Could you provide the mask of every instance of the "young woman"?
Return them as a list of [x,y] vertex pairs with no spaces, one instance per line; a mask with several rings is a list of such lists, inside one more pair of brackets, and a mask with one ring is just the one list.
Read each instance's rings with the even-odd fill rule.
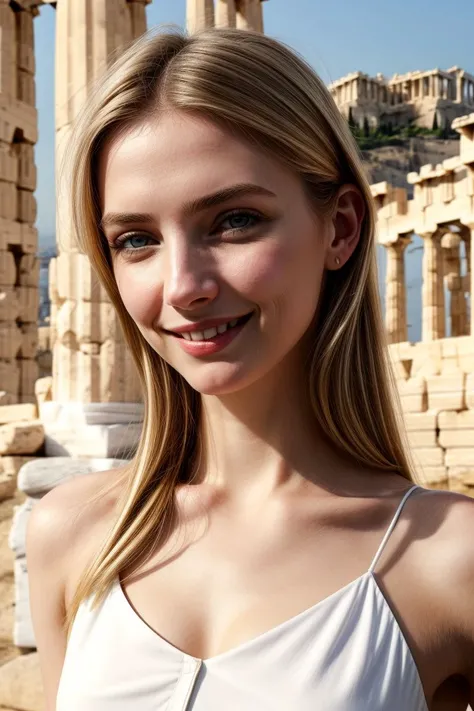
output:
[[143,385],[146,418],[136,456],[124,469],[86,476],[55,489],[36,507],[27,533],[31,604],[49,711],[462,711],[474,697],[474,506],[468,497],[416,487],[400,428],[377,293],[374,210],[352,136],[323,84],[305,62],[277,41],[247,31],[215,30],[188,38],[176,33],[147,34],[117,61],[95,89],[78,123],[72,147],[73,220],[80,248],[88,255],[117,310]]

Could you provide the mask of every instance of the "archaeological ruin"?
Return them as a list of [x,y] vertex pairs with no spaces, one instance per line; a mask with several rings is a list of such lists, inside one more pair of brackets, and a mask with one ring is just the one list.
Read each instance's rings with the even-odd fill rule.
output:
[[[71,128],[92,82],[103,70],[111,56],[145,31],[147,0],[0,0],[0,449],[0,708],[36,711],[42,708],[40,678],[29,611],[25,543],[26,522],[33,506],[46,492],[72,476],[112,467],[130,455],[140,431],[143,410],[138,382],[114,311],[85,256],[78,252],[59,193],[57,223],[58,256],[51,261],[49,280],[51,307],[50,326],[38,330],[38,273],[35,189],[38,181],[33,151],[37,136],[33,21],[43,5],[50,5],[56,13],[56,145],[58,164],[66,149]],[[356,73],[331,84],[330,89],[342,113],[360,123],[366,116],[373,127],[388,120],[399,126],[413,120],[431,129],[435,114],[460,134],[458,155],[408,174],[406,187],[396,187],[385,181],[370,186],[378,211],[378,240],[386,255],[386,330],[410,448],[421,484],[474,495],[474,180],[474,76],[457,68],[392,77],[389,81]],[[212,25],[247,27],[263,32],[262,0],[187,0],[187,23],[190,33]],[[415,238],[423,239],[422,339],[414,344],[408,340],[406,265],[408,248]],[[52,372],[48,376],[43,354],[52,351]]]
[[407,126],[411,123],[431,130],[435,126],[441,128],[450,126],[453,120],[474,111],[474,76],[456,66],[446,71],[437,69],[428,71],[416,71],[401,75],[396,74],[389,80],[380,74],[373,78],[361,72],[352,73],[335,81],[329,85],[329,89],[340,111],[362,128],[366,120],[369,128],[388,127],[392,129]]

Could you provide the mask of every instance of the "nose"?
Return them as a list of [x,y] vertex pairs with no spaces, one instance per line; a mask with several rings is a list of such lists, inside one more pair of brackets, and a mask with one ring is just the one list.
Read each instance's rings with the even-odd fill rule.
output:
[[194,307],[200,307],[215,299],[218,293],[218,281],[214,272],[214,264],[211,256],[202,246],[194,246],[180,240],[179,243],[169,244],[166,261],[166,271],[164,287],[164,302],[176,309],[190,309]]

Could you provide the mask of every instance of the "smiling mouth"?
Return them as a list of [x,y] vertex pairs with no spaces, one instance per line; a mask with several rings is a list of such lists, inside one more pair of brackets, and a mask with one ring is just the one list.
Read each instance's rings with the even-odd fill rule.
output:
[[206,329],[202,331],[193,331],[180,334],[172,332],[168,332],[173,336],[190,341],[206,341],[211,340],[217,336],[247,323],[250,319],[253,313],[252,312],[237,319],[233,319],[226,323],[218,326]]

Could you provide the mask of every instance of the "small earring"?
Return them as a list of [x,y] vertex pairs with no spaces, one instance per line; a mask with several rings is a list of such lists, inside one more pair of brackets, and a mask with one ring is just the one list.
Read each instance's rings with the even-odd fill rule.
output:
[[335,261],[337,266],[339,266],[341,262],[338,256],[337,258],[336,256]]

